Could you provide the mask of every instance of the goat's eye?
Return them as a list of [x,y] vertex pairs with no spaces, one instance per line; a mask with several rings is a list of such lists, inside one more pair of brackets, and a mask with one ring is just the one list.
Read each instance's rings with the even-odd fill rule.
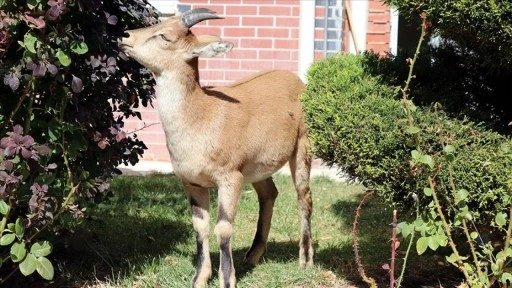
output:
[[159,36],[165,41],[170,42],[172,41],[168,38],[167,38],[165,34],[159,34]]

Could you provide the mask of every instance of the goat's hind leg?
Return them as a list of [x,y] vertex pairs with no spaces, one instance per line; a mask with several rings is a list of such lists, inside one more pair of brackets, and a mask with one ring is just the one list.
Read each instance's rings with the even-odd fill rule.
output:
[[197,187],[187,183],[183,183],[183,186],[190,204],[191,205],[193,226],[196,233],[197,252],[196,265],[196,271],[191,284],[195,288],[200,288],[207,287],[207,283],[212,273],[210,256],[209,251],[209,202],[210,202],[208,189],[200,187]]
[[292,176],[297,193],[299,205],[299,212],[301,223],[299,262],[301,267],[309,267],[313,265],[313,245],[311,233],[312,198],[309,184],[311,165],[311,157],[309,149],[310,145],[305,132],[298,140],[295,152],[289,162]]
[[251,248],[246,253],[244,261],[246,264],[253,265],[257,264],[261,256],[265,253],[271,222],[273,211],[274,202],[278,194],[278,191],[271,177],[259,182],[253,183],[253,186],[257,192],[259,203],[259,215],[257,225],[257,229]]

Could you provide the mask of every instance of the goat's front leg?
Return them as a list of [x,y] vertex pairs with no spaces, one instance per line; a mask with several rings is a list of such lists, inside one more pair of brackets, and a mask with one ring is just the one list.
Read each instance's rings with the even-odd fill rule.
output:
[[219,184],[218,199],[219,208],[218,213],[217,223],[214,231],[216,235],[220,250],[220,258],[219,279],[220,287],[228,287],[232,288],[236,287],[236,280],[231,247],[231,240],[233,232],[233,224],[240,199],[240,195],[243,182],[243,175],[238,172],[226,176],[222,183]]
[[192,287],[197,288],[207,287],[207,282],[211,276],[212,273],[210,256],[209,251],[209,243],[208,239],[209,235],[209,193],[208,189],[191,185],[187,183],[183,183],[183,186],[190,204],[191,205],[193,226],[196,233],[197,250],[196,271],[192,281]]

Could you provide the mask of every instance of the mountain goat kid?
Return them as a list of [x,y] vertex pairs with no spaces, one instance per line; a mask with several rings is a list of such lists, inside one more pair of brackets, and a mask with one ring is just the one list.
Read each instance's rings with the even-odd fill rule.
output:
[[299,97],[304,87],[300,79],[293,73],[284,71],[266,71],[238,81],[228,87],[202,88],[199,83],[198,57],[213,57],[224,54],[233,48],[231,43],[222,41],[216,36],[194,35],[189,29],[194,25],[204,20],[221,18],[211,10],[200,8],[187,11],[180,16],[171,17],[154,26],[126,31],[118,44],[122,51],[152,71],[156,78],[158,108],[175,174],[180,178],[191,207],[193,226],[196,232],[197,250],[196,272],[192,282],[192,287],[205,287],[212,272],[209,251],[209,188],[218,187],[218,215],[214,231],[220,248],[220,259],[219,278],[221,287],[235,287],[236,281],[231,249],[231,239],[233,232],[233,223],[239,202],[243,183],[251,183],[257,192],[259,203],[259,215],[256,233],[251,247],[245,255],[245,262],[252,265],[256,264],[265,251],[270,228],[274,202],[278,193],[271,176],[288,161],[297,192],[301,225],[299,260],[302,267],[312,266],[313,252],[310,222],[312,210],[312,201],[309,183],[311,159],[309,153],[309,144]]

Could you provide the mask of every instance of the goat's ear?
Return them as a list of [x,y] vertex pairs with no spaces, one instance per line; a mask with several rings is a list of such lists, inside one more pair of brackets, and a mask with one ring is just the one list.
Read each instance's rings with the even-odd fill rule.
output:
[[193,50],[189,52],[189,54],[192,58],[197,57],[205,57],[209,58],[219,56],[224,54],[228,52],[232,49],[233,45],[231,42],[221,41],[212,41],[214,42],[205,43],[201,45],[196,46]]

